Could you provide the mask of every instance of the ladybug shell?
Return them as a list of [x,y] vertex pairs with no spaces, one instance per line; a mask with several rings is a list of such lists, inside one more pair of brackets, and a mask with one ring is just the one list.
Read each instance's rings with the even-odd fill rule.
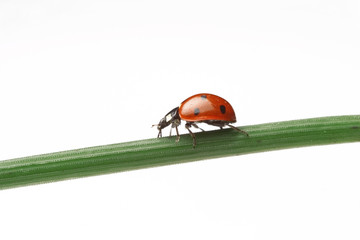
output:
[[181,119],[190,122],[208,121],[210,120],[230,122],[236,122],[236,118],[235,113],[231,105],[224,99],[218,96],[212,94],[203,93],[197,94],[190,97],[182,102],[179,108],[179,114]]

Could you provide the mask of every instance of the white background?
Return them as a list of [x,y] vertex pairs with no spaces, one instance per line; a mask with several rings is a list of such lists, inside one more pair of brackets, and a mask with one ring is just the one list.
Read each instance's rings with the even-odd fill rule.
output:
[[[237,126],[303,118],[349,114],[359,114],[360,44],[360,2],[355,0],[255,1],[94,1],[12,1],[2,0],[0,6],[0,160],[24,156],[155,137],[158,132],[151,125],[158,122],[161,117],[187,97],[200,92],[214,93],[227,99],[234,107],[238,120]],[[360,239],[360,174],[359,143],[347,144],[296,149],[217,159],[33,186],[0,191],[0,239]]]

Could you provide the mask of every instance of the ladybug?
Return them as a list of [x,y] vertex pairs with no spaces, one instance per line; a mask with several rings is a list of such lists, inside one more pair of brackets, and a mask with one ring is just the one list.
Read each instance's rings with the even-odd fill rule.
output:
[[236,118],[235,113],[232,107],[229,102],[222,98],[218,96],[211,94],[205,93],[201,93],[192,96],[183,101],[180,106],[173,109],[168,113],[160,120],[158,124],[152,125],[157,127],[159,131],[157,138],[162,137],[162,129],[170,125],[171,125],[170,134],[171,137],[171,129],[175,127],[177,136],[176,141],[177,143],[179,141],[180,137],[178,130],[178,126],[181,124],[181,120],[186,121],[185,127],[189,132],[193,139],[193,146],[195,149],[196,143],[196,138],[194,133],[190,129],[190,127],[194,127],[204,131],[204,130],[198,127],[197,123],[205,123],[222,128],[225,126],[228,126],[235,130],[249,137],[248,133],[234,126],[230,125],[230,123],[236,123]]

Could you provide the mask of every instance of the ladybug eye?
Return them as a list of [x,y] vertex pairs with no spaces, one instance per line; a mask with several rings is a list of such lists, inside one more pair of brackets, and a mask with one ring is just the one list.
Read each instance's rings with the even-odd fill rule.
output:
[[167,122],[169,122],[172,118],[172,114],[171,113],[165,116],[166,123]]

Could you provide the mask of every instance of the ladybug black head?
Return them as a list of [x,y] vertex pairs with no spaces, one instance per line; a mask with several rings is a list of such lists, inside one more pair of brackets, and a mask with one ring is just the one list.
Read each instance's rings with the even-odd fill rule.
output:
[[153,125],[153,126],[157,126],[157,128],[159,131],[158,137],[161,137],[161,130],[171,124],[173,125],[170,127],[175,127],[179,126],[181,121],[180,118],[178,111],[179,107],[177,107],[173,109],[168,113],[160,120],[158,124]]

